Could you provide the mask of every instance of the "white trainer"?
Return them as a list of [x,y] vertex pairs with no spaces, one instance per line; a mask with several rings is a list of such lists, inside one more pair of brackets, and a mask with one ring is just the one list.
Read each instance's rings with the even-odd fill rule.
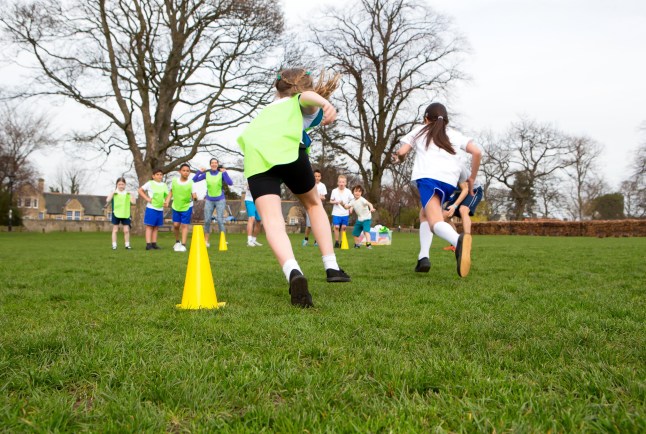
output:
[[247,244],[248,247],[254,247],[257,245],[252,241],[248,241]]
[[173,246],[173,250],[176,252],[182,251],[180,249],[182,245],[181,244],[180,242],[176,242]]
[[253,243],[255,246],[261,246],[264,245],[260,243],[256,240],[254,240]]

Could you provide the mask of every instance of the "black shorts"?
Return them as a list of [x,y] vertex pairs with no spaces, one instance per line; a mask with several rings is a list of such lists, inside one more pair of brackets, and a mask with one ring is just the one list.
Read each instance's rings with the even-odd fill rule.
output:
[[248,177],[249,188],[254,201],[264,195],[271,194],[281,196],[281,184],[283,183],[296,195],[307,193],[315,186],[315,181],[314,176],[308,155],[305,149],[299,149],[298,159],[293,162],[281,165],[277,165],[265,172]]

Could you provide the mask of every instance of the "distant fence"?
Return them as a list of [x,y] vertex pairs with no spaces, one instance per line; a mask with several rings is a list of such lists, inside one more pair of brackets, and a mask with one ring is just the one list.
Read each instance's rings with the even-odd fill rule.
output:
[[[46,233],[53,232],[112,232],[112,225],[110,221],[85,221],[63,220],[33,220],[23,219],[23,227],[14,227],[13,231],[38,232]],[[246,233],[246,222],[240,222],[236,223],[226,223],[225,228],[228,233]],[[297,233],[301,231],[300,225],[286,225],[287,233]],[[162,231],[169,231],[172,227],[172,223],[166,223],[163,227]],[[217,231],[218,227],[217,223],[211,223],[212,230]],[[188,231],[192,231],[193,224],[191,224]],[[3,227],[1,231],[6,231],[7,227]]]
[[[482,235],[524,235],[547,236],[576,236],[599,237],[646,237],[646,220],[635,220],[599,220],[576,222],[578,221],[538,221],[476,222],[472,223],[472,233]],[[461,225],[457,224],[458,228],[461,229]]]

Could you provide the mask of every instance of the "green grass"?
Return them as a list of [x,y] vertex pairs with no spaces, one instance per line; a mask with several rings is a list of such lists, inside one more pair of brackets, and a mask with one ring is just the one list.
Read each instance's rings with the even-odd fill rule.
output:
[[110,250],[109,234],[53,234],[3,233],[0,237],[0,432],[133,432],[306,432],[646,432],[646,267],[644,238],[475,237],[472,272],[465,280],[456,277],[454,255],[441,249],[447,244],[437,237],[431,253],[432,271],[424,276],[413,272],[418,248],[416,235],[395,233],[393,246],[337,252],[340,265],[353,277],[350,284],[326,284],[318,249],[300,247],[300,236],[292,238],[297,258],[309,280],[316,308],[305,310],[290,306],[286,281],[269,248],[246,248],[243,235],[229,235],[229,252],[209,251],[218,300],[228,302],[225,309],[210,311],[182,311],[174,308],[181,300],[188,255],[171,252],[171,235],[161,235],[162,252],[144,252],[142,239],[134,239],[134,251]]

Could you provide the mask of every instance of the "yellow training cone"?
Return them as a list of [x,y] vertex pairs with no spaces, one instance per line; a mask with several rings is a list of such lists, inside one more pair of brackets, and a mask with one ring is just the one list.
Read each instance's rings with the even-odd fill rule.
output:
[[347,237],[345,231],[342,232],[342,236],[341,249],[344,250],[348,250],[349,248]]
[[183,309],[216,309],[225,305],[225,302],[218,303],[217,299],[207,250],[204,238],[203,226],[194,225],[186,275],[182,301],[177,307]]
[[224,232],[220,232],[219,250],[222,251],[226,251],[228,250],[227,245],[225,234]]

